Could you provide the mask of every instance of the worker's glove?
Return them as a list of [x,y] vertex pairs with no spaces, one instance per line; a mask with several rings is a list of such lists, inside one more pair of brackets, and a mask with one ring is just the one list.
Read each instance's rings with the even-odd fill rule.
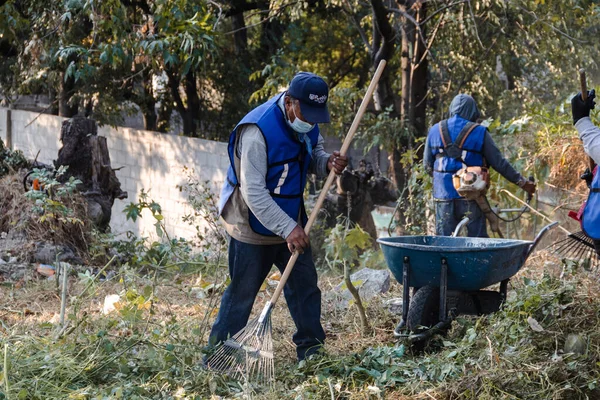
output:
[[581,96],[581,92],[574,96],[571,101],[572,109],[573,123],[575,124],[580,119],[585,117],[589,117],[591,109],[594,109],[595,105],[594,98],[595,100],[595,90],[593,89],[590,91],[588,91],[588,96],[586,101],[584,102]]
[[517,185],[523,189],[525,191],[531,196],[535,195],[536,190],[536,186],[535,182],[531,179],[526,179],[522,177],[517,183]]

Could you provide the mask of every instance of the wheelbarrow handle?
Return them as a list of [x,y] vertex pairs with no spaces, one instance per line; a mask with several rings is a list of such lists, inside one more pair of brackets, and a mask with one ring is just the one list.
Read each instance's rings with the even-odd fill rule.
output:
[[457,237],[462,227],[463,228],[470,220],[470,218],[468,217],[464,217],[458,224],[455,229],[453,233],[452,232],[452,237]]
[[530,246],[527,252],[526,258],[528,258],[532,253],[539,243],[545,234],[550,230],[556,227],[559,223],[560,222],[555,221],[543,227],[540,231],[535,238],[533,242]]

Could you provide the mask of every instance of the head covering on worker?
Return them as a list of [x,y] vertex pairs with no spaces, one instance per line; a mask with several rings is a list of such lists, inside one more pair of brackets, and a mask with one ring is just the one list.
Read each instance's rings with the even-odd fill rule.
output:
[[480,113],[478,109],[474,99],[470,96],[466,94],[459,94],[452,100],[449,111],[449,117],[453,117],[455,115],[459,115],[460,117],[469,121],[474,122],[480,117]]
[[294,77],[290,83],[287,93],[292,97],[299,100],[301,112],[303,116],[308,122],[313,124],[320,123],[330,123],[330,115],[327,107],[327,103],[329,91],[327,83],[322,78],[315,74],[307,72],[299,72]]

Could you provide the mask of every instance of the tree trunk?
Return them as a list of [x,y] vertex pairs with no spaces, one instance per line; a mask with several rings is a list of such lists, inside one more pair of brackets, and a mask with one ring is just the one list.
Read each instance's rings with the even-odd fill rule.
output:
[[[179,75],[175,72],[167,70],[167,73],[170,91],[172,96],[175,101],[176,108],[182,120],[183,124],[184,135],[189,136],[195,136],[196,132],[196,129],[193,116],[190,111],[189,98],[188,99],[188,106],[185,105],[179,91],[181,81]],[[188,87],[189,83],[186,81],[186,94],[188,94]]]
[[[285,30],[281,22],[276,19],[270,19],[263,24],[260,39],[260,50],[257,55],[266,63],[269,62],[271,58],[281,46],[283,38],[283,34]],[[263,9],[268,11],[268,3]]]
[[78,188],[86,198],[88,205],[88,213],[91,219],[100,231],[107,231],[111,217],[111,211],[115,198],[123,199],[127,197],[127,193],[123,192],[114,171],[111,167],[109,154],[105,137],[97,136],[97,126],[95,121],[82,117],[75,117],[63,122],[60,139],[63,145],[59,151],[55,166],[57,168],[64,165],[68,167],[66,179],[72,176],[82,181]]
[[142,73],[142,83],[141,81],[142,88],[141,95],[137,103],[142,112],[144,123],[144,129],[152,131],[157,131],[157,114],[155,108],[156,104],[156,100],[154,96],[152,77],[152,73],[146,71]]
[[[390,23],[387,10],[381,0],[371,0],[372,7],[374,18],[372,56],[373,64],[375,68],[381,59],[390,60],[395,53],[397,38],[397,34]],[[402,116],[402,111],[398,110],[398,106],[390,82],[389,76],[393,73],[389,67],[383,73],[375,92],[375,106],[377,111],[380,112],[391,107],[393,111],[391,117],[397,118]],[[400,157],[401,153],[399,148],[395,146],[390,150],[390,176],[399,191],[404,187],[404,175],[400,163]],[[398,132],[398,135],[403,135],[403,132]],[[400,143],[399,139],[393,142]],[[402,94],[404,96],[404,86]],[[400,105],[404,104],[400,101]]]
[[[427,61],[425,55],[425,40],[424,29],[419,32],[412,20],[419,22],[426,17],[426,3],[415,0],[410,0],[402,3],[400,8],[414,20],[406,17],[401,18],[402,31],[401,58],[401,71],[402,75],[401,86],[401,116],[403,135],[405,139],[398,143],[398,147],[393,150],[390,157],[391,175],[401,195],[398,201],[403,202],[402,198],[406,192],[404,188],[406,179],[404,169],[400,161],[402,154],[412,142],[409,137],[422,137],[426,131],[426,103],[425,98],[427,91]],[[405,218],[403,208],[399,207],[396,217],[397,232],[402,235]]]
[[160,105],[158,111],[156,129],[159,132],[167,132],[170,125],[171,116],[173,111],[172,105],[172,101],[168,101],[170,97],[169,94],[164,94],[160,100]]
[[371,164],[361,159],[358,169],[352,170],[348,168],[336,179],[336,193],[328,194],[325,204],[327,218],[325,226],[335,226],[338,215],[347,216],[353,223],[357,224],[373,238],[373,246],[377,247],[375,240],[378,237],[374,220],[371,213],[377,205],[382,205],[396,200],[397,192],[389,180],[375,173]]
[[201,120],[201,113],[200,100],[197,89],[196,76],[193,71],[189,71],[186,75],[185,80],[185,90],[187,101],[186,117],[184,121],[184,134],[191,136],[197,136],[198,124],[199,120]]
[[61,75],[61,80],[59,94],[59,116],[70,118],[76,115],[78,111],[78,107],[77,104],[69,105],[70,101],[75,91],[75,81],[73,77],[70,77],[65,80],[65,71]]
[[234,49],[236,56],[238,56],[240,61],[246,64],[248,63],[247,52],[248,43],[247,42],[247,31],[243,12],[239,12],[238,14],[232,15],[232,26],[234,31]]
[[[410,122],[414,129],[415,135],[417,137],[425,136],[427,132],[426,112],[427,106],[426,98],[428,87],[428,59],[425,54],[427,50],[425,44],[426,33],[424,25],[420,27],[420,32],[422,36],[416,35],[415,42],[414,60],[412,69],[411,88],[411,103]],[[416,21],[419,22],[424,20],[427,16],[427,2],[422,2],[416,13]]]

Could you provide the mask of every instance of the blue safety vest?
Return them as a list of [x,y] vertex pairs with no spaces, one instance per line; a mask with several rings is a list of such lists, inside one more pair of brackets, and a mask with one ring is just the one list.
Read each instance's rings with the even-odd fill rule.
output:
[[[463,163],[468,166],[484,166],[484,161],[482,151],[486,128],[480,125],[476,125],[472,131],[465,138],[463,143],[458,144],[461,150],[461,155],[460,160],[450,157],[444,152],[444,143],[442,139],[441,126],[445,121],[441,121],[431,128],[428,135],[429,146],[433,156],[435,158],[433,170],[433,195],[435,199],[444,200],[449,200],[461,198],[455,189],[452,182],[452,176],[459,170],[464,167]],[[470,121],[456,115],[447,120],[448,133],[454,143],[463,129]]]
[[[306,214],[304,209],[303,194],[307,179],[307,174],[312,155],[308,153],[306,146],[297,139],[296,132],[288,126],[283,112],[277,104],[283,93],[269,100],[248,113],[238,124],[230,134],[228,149],[230,164],[225,182],[222,189],[219,204],[219,215],[239,183],[234,166],[238,129],[242,126],[248,124],[256,124],[263,135],[267,149],[267,165],[266,186],[276,204],[288,215],[296,221],[302,215],[302,222],[306,223]],[[249,224],[253,231],[259,234],[267,236],[277,236],[261,224],[249,209]],[[317,143],[319,136],[319,129],[317,124],[307,135],[313,146]]]
[[600,240],[600,173],[597,168],[590,188],[590,192],[583,212],[581,225],[586,234],[593,239]]

